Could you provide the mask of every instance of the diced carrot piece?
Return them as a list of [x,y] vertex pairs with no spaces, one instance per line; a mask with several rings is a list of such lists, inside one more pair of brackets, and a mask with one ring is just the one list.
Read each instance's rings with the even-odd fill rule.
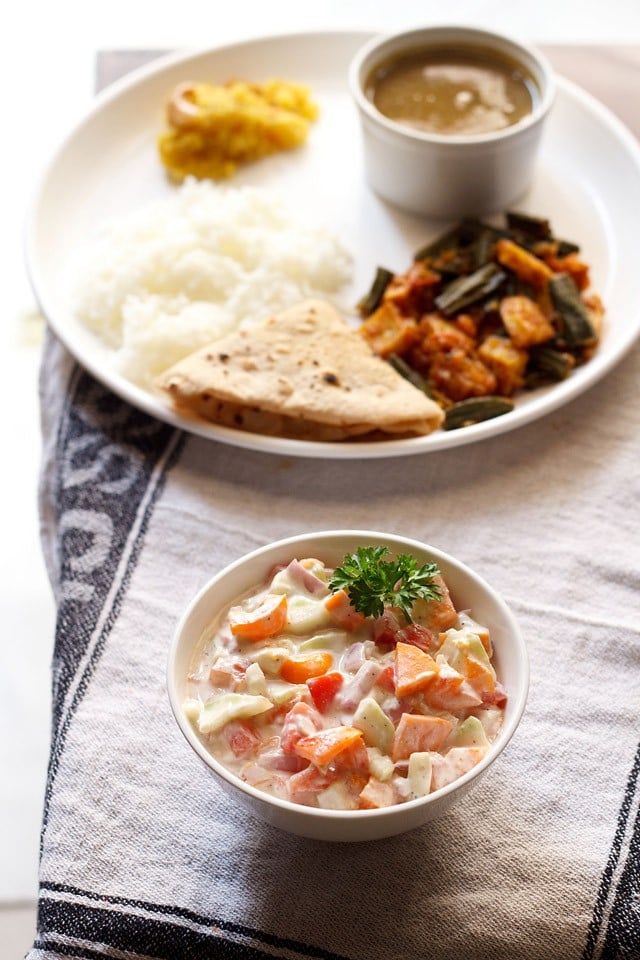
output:
[[274,636],[283,630],[287,621],[287,598],[285,594],[269,595],[253,610],[249,611],[240,606],[231,607],[229,618],[231,633],[247,639],[256,641]]
[[391,756],[394,762],[408,758],[415,752],[437,751],[453,728],[453,724],[445,718],[418,715],[403,713],[397,728],[392,745]]
[[284,753],[291,754],[295,752],[296,744],[302,739],[323,728],[323,720],[320,714],[311,706],[303,701],[299,701],[293,705],[284,718],[280,739],[281,748]]
[[446,664],[444,666],[440,665],[436,676],[428,686],[422,692],[423,701],[432,709],[447,710],[453,712],[464,709],[469,709],[480,704],[481,699],[470,685],[464,676]]
[[396,688],[395,685],[395,670],[393,664],[388,664],[377,677],[376,681],[376,685],[391,693],[395,693]]
[[490,666],[475,658],[471,656],[466,658],[465,667],[466,677],[478,695],[483,697],[485,692],[492,693],[495,689],[496,682],[494,673]]
[[395,787],[389,782],[384,783],[371,776],[366,785],[360,794],[359,800],[361,809],[374,809],[391,806],[398,802],[398,797]]
[[478,626],[475,631],[482,643],[485,650],[490,658],[492,657],[492,648],[491,637],[489,629],[485,627]]
[[296,684],[301,684],[314,677],[318,677],[327,672],[333,664],[333,656],[327,652],[317,652],[317,653],[294,655],[283,661],[280,668],[280,676],[289,683]]
[[343,683],[344,677],[339,671],[334,671],[307,680],[307,684],[316,707],[322,712],[327,709]]
[[541,288],[546,286],[553,273],[549,266],[545,262],[529,252],[524,248],[509,239],[503,238],[497,242],[495,250],[498,262],[509,269],[524,282],[536,288]]
[[436,675],[438,668],[433,658],[415,645],[399,642],[395,649],[395,691],[398,697],[404,697],[421,689],[428,685]]
[[331,594],[324,602],[325,608],[329,612],[334,623],[346,630],[351,631],[358,629],[364,622],[366,618],[363,614],[355,610],[351,604],[348,595],[345,590],[341,589]]
[[296,743],[294,750],[298,755],[306,758],[318,766],[326,766],[342,752],[362,738],[362,732],[357,728],[346,726],[339,726],[319,731],[315,734],[303,738]]

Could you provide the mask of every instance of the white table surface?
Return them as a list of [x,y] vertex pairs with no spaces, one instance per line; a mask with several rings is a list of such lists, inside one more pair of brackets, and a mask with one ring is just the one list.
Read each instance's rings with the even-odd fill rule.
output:
[[[77,0],[61,0],[56,4],[24,0],[13,16],[12,36],[5,38],[1,69],[4,77],[2,175],[2,230],[4,315],[0,336],[4,372],[0,382],[5,441],[0,504],[4,549],[1,554],[0,618],[4,628],[0,651],[0,940],[3,958],[19,957],[27,949],[34,929],[39,829],[47,761],[49,726],[49,665],[53,638],[54,608],[40,552],[36,498],[40,449],[37,377],[42,328],[23,263],[22,234],[26,211],[41,169],[61,139],[90,105],[94,87],[95,54],[98,49],[167,49],[212,46],[254,36],[320,29],[390,30],[426,23],[468,23],[496,29],[536,43],[640,43],[640,4],[635,0],[575,0],[526,2],[522,0],[455,0],[445,5],[433,0],[402,0],[393,4],[379,0],[326,0],[316,5],[289,0],[267,4],[251,0],[229,5],[183,0],[177,11],[174,5],[151,5],[141,0],[112,0],[100,7]],[[11,144],[11,131],[19,132],[19,145]]]

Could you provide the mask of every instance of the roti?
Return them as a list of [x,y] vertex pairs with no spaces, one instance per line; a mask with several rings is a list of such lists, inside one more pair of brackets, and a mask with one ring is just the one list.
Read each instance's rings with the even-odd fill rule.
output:
[[330,304],[317,300],[310,300],[221,338],[181,360],[158,378],[157,385],[180,413],[259,434],[328,441],[375,434],[400,436],[425,435],[440,427],[443,417],[441,408],[374,353],[366,342]]

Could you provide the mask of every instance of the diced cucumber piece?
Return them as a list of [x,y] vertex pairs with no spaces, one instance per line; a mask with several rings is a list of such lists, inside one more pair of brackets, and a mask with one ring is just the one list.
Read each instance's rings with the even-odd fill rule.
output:
[[343,649],[348,643],[346,631],[332,630],[328,630],[317,634],[306,640],[300,642],[299,647],[300,651],[319,649],[324,650]]
[[379,749],[375,747],[368,747],[367,751],[369,762],[369,768],[371,775],[382,782],[387,782],[392,778],[395,767],[393,761],[387,756],[383,755]]
[[[327,577],[326,569],[319,561],[305,560],[298,564],[294,562],[274,575],[269,588],[271,593],[284,594],[290,597],[305,591],[312,594],[315,589],[308,589],[308,585],[304,581],[304,575],[300,577],[300,568],[302,567],[322,583],[326,583]],[[297,573],[294,567],[298,567]]]
[[300,586],[292,581],[288,568],[285,568],[274,575],[269,588],[270,592],[278,594],[284,594],[289,597],[299,592]]
[[480,664],[495,679],[495,671],[482,641],[478,635],[466,629],[460,630],[451,629],[447,631],[445,639],[437,654],[444,656],[450,665],[456,670],[466,676],[469,675],[467,665],[470,659]]
[[185,715],[190,722],[197,723],[202,706],[202,702],[195,698],[189,698],[183,702],[182,708]]
[[415,799],[426,796],[430,793],[432,777],[432,760],[429,752],[415,752],[410,755],[408,766],[408,771],[407,780],[409,787],[409,794],[411,799]]
[[259,664],[254,662],[246,669],[245,677],[247,693],[256,696],[265,696],[267,692],[265,675]]
[[201,733],[206,734],[214,732],[222,728],[231,720],[251,717],[272,709],[273,703],[264,696],[255,696],[247,694],[226,693],[206,702],[201,709],[198,720],[198,728]]
[[376,700],[367,695],[360,702],[353,717],[352,724],[363,732],[365,743],[370,746],[377,747],[383,753],[389,752],[395,731],[393,723],[385,714]]
[[253,657],[255,663],[259,665],[264,674],[274,675],[278,675],[282,664],[290,655],[291,650],[283,646],[276,647],[266,647],[256,651]]
[[489,629],[475,621],[465,610],[459,613],[459,621],[462,629],[471,632],[479,637],[489,656],[491,656],[492,648],[490,633]]
[[488,741],[490,742],[494,740],[498,734],[503,723],[504,717],[504,712],[499,708],[490,706],[477,709],[475,714],[482,725]]
[[451,733],[448,739],[448,745],[452,747],[489,747],[489,742],[483,724],[477,717],[469,716],[456,727]]
[[267,693],[274,705],[282,705],[297,696],[301,696],[308,693],[308,687],[304,684],[292,684],[285,681],[272,680],[270,678],[267,682]]
[[289,597],[288,603],[286,631],[295,634],[303,634],[321,630],[331,625],[331,617],[324,605],[323,601],[300,595]]

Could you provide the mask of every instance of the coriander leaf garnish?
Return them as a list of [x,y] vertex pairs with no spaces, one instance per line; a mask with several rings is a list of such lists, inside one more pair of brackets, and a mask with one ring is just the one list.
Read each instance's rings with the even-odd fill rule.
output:
[[353,607],[366,616],[378,617],[383,614],[385,605],[400,608],[408,622],[412,622],[412,608],[416,599],[439,600],[442,595],[440,589],[433,581],[440,574],[436,563],[428,562],[419,568],[415,558],[406,554],[399,554],[395,561],[382,559],[390,552],[383,546],[373,547],[358,547],[355,553],[346,555],[341,566],[336,568],[329,582],[329,587],[333,592],[344,588]]

